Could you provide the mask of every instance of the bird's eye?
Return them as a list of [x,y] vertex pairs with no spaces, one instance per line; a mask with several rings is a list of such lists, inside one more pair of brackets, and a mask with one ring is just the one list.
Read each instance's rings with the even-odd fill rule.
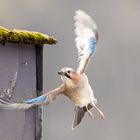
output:
[[69,73],[71,73],[71,71],[66,71]]

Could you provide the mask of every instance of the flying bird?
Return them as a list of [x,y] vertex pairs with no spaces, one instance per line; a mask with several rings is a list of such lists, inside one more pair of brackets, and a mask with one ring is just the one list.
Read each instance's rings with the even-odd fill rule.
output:
[[70,68],[65,67],[61,69],[58,73],[59,74],[61,78],[63,83],[58,87],[57,88],[42,95],[38,97],[28,100],[24,101],[21,103],[12,103],[5,101],[2,99],[0,99],[0,108],[11,109],[27,109],[40,105],[47,105],[54,101],[57,97],[61,95],[65,95],[67,97],[74,103],[75,107],[75,111],[74,120],[72,125],[72,129],[73,129],[80,124],[86,114],[87,114],[91,117],[93,117],[93,113],[90,111],[95,108],[99,113],[101,120],[105,118],[104,114],[97,106],[97,100],[94,96],[93,91],[89,83],[88,78],[85,72],[86,72],[87,67],[92,57],[95,53],[96,49],[96,45],[98,40],[98,30],[97,26],[95,22],[88,14],[81,10],[79,10],[75,12],[74,21],[75,19],[75,32],[76,36],[75,40],[76,44],[76,47],[78,51],[79,65],[77,69],[77,70]]

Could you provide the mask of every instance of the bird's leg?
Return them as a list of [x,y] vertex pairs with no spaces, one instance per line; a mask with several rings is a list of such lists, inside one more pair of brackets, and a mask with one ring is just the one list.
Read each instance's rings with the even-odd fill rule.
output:
[[105,119],[105,116],[103,112],[94,104],[93,105],[99,113],[101,119]]
[[84,107],[86,108],[88,114],[92,119],[93,117],[93,113],[89,110],[87,106]]

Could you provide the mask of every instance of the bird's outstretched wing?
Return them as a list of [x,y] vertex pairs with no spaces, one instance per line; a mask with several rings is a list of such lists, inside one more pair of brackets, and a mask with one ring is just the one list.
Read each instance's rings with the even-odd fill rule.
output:
[[93,19],[87,14],[84,11],[78,10],[75,15],[74,17],[75,23],[75,31],[76,37],[75,42],[76,40],[76,46],[78,50],[79,59],[80,61],[79,66],[77,70],[77,73],[84,73],[88,64],[90,60],[90,59],[95,52],[96,50],[96,43],[98,39],[98,35],[97,26]]
[[15,103],[9,102],[9,101],[2,98],[0,98],[0,109],[12,109],[25,110],[30,108],[34,106],[34,104],[27,104],[23,102],[24,103]]
[[21,103],[13,103],[3,100],[5,99],[0,98],[0,109],[12,109],[25,110],[29,109],[35,106],[42,105],[47,105],[49,104],[56,99],[59,95],[63,94],[64,89],[64,85],[63,84],[57,88],[46,93],[38,97],[28,100],[24,101]]
[[61,85],[53,90],[52,90],[48,92],[43,94],[44,96],[48,97],[48,101],[44,103],[47,105],[54,101],[58,96],[63,94],[65,89],[65,87],[63,83],[62,85]]

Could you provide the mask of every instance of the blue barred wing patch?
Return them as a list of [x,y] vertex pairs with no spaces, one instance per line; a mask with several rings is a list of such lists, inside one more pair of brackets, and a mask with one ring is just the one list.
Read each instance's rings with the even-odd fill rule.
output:
[[88,53],[91,55],[95,53],[96,49],[96,39],[94,37],[90,37],[88,40]]
[[39,104],[46,102],[48,98],[48,97],[43,95],[41,96],[40,96],[36,98],[35,98],[25,101],[24,102],[28,104],[37,103],[41,103]]

